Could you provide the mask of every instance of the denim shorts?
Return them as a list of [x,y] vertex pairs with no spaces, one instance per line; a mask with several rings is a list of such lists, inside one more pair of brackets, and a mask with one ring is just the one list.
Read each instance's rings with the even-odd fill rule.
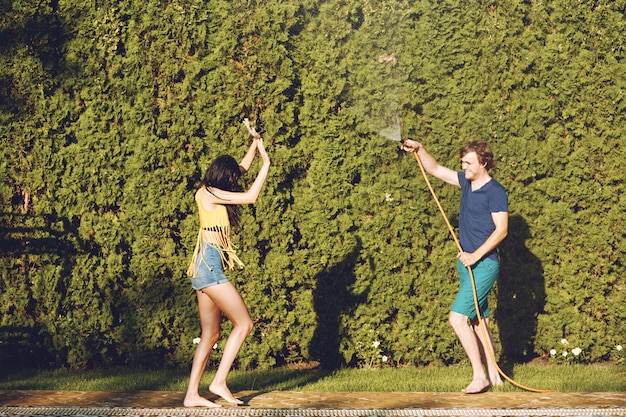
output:
[[[485,318],[489,317],[490,313],[488,305],[488,295],[498,276],[499,272],[499,262],[485,257],[472,267],[478,302],[481,317]],[[451,310],[455,312],[467,316],[472,321],[477,320],[476,309],[470,275],[466,267],[459,261],[457,261],[457,268],[460,280],[460,288],[457,297],[452,306]]]
[[190,277],[192,287],[196,290],[201,290],[207,287],[223,283],[230,282],[224,273],[222,261],[219,250],[215,246],[206,243],[202,243],[200,251],[197,258],[196,264],[197,272],[196,277]]

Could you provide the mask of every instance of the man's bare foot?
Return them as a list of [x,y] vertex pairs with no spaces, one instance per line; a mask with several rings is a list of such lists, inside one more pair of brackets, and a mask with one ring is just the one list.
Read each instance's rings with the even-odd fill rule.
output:
[[498,376],[497,378],[490,378],[491,382],[491,386],[502,386],[503,384],[503,383],[502,379]]
[[220,385],[212,383],[209,387],[209,391],[214,394],[222,398],[229,403],[239,405],[245,403],[243,401],[233,396],[233,395],[226,385]]
[[476,379],[474,380],[464,389],[461,391],[467,394],[475,394],[484,392],[490,385],[489,381],[487,379],[483,378],[481,379]]
[[222,406],[209,400],[199,396],[194,396],[186,395],[183,403],[184,407],[199,407],[218,408]]

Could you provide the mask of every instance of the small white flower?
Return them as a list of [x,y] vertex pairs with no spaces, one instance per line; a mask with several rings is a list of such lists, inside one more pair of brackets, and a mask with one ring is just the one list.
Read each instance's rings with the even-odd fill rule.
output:
[[201,340],[202,339],[198,337],[193,339],[193,344],[199,344]]
[[567,357],[568,353],[567,351],[564,351],[562,354],[563,357]]
[[621,351],[623,349],[621,345],[617,345],[616,348],[616,350]]
[[378,341],[374,341],[372,344],[372,345],[374,348],[378,348],[380,344],[380,342]]
[[213,350],[217,350],[218,348],[218,343],[215,343],[213,346]]
[[390,202],[394,200],[392,196],[390,195],[392,194],[386,193],[385,196],[385,201]]
[[550,351],[550,355],[554,357],[557,353],[556,349],[551,349]]
[[568,343],[568,341],[567,340],[563,338],[562,340],[561,338],[561,344],[563,345],[567,345]]
[[386,363],[388,361],[388,357],[384,355],[382,357],[382,362]]
[[578,356],[582,351],[582,349],[578,347],[577,347],[573,349],[572,350],[572,354],[573,352],[574,356]]

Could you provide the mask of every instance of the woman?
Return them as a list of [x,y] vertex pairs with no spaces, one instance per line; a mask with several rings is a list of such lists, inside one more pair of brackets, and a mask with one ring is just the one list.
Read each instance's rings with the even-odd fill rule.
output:
[[[219,405],[199,395],[199,385],[213,347],[219,338],[222,312],[232,323],[233,329],[227,340],[219,366],[214,378],[209,387],[209,391],[232,404],[242,404],[242,401],[234,397],[227,385],[227,377],[234,361],[245,339],[252,329],[252,321],[246,306],[240,295],[224,274],[224,269],[232,269],[243,266],[233,249],[230,239],[231,226],[237,226],[239,218],[239,205],[256,203],[269,171],[270,161],[259,134],[250,125],[246,118],[244,122],[253,139],[251,146],[239,165],[233,157],[225,155],[218,157],[208,168],[201,184],[194,197],[198,206],[200,221],[198,240],[191,263],[187,272],[197,296],[202,331],[200,341],[195,351],[188,388],[184,400],[184,407],[219,407]],[[245,192],[237,183],[242,174],[248,171],[254,159],[257,149],[262,159],[263,164],[252,186]]]

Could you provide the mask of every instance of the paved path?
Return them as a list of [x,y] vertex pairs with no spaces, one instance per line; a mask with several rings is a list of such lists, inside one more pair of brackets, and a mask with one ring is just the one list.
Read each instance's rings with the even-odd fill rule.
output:
[[131,415],[136,416],[180,416],[199,415],[222,416],[257,416],[261,417],[282,416],[296,417],[301,416],[356,416],[360,417],[389,416],[548,416],[626,416],[626,393],[530,393],[526,392],[510,393],[486,393],[475,395],[468,395],[460,393],[420,392],[341,392],[243,391],[235,394],[247,403],[243,406],[232,406],[209,394],[208,398],[223,406],[219,409],[190,409],[181,407],[184,393],[167,391],[112,392],[108,391],[34,391],[12,390],[0,392],[0,416],[61,416],[68,415],[91,416]]

